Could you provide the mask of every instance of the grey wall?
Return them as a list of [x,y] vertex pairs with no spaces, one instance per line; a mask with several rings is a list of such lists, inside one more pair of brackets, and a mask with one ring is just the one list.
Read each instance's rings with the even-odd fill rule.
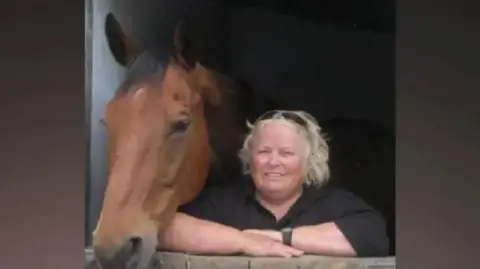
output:
[[87,120],[90,119],[90,140],[88,161],[89,165],[89,171],[87,171],[88,181],[90,190],[87,199],[87,227],[86,244],[90,244],[90,234],[94,229],[101,205],[103,192],[105,186],[107,170],[106,161],[106,139],[105,130],[100,121],[104,113],[104,106],[112,96],[116,86],[122,81],[124,70],[114,60],[107,45],[104,32],[104,21],[105,17],[108,12],[113,12],[122,23],[129,21],[130,17],[127,11],[128,1],[120,0],[107,0],[99,1],[91,0],[90,19],[91,29],[87,28],[90,33],[91,38],[87,38],[86,42],[87,48],[86,58],[88,64],[86,72],[87,76],[86,80],[90,82],[86,84],[90,89],[85,89],[91,93],[87,97],[86,102],[90,104],[90,115],[87,114]]

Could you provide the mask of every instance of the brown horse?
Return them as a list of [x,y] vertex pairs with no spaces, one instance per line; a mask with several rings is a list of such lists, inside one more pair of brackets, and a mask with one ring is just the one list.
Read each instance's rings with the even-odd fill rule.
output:
[[[101,212],[93,237],[93,246],[96,257],[103,269],[113,268],[142,269],[148,266],[156,249],[158,237],[170,223],[178,207],[194,199],[202,189],[208,177],[212,153],[211,139],[218,133],[213,132],[209,126],[216,126],[227,136],[223,141],[234,150],[241,141],[240,136],[234,137],[225,132],[229,130],[238,134],[233,125],[226,129],[218,120],[230,125],[229,112],[223,109],[228,107],[223,77],[197,62],[190,66],[182,57],[182,45],[179,27],[175,30],[173,49],[164,63],[147,50],[140,50],[125,33],[113,15],[109,14],[106,21],[106,36],[112,53],[117,61],[128,68],[127,78],[106,106],[104,122],[107,130],[109,151],[108,172],[108,180]],[[234,141],[228,138],[239,139]]]

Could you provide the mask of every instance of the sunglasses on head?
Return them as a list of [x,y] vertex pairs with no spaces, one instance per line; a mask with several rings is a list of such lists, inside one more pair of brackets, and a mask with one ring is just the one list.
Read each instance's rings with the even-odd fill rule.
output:
[[257,119],[257,122],[264,120],[276,118],[283,118],[287,120],[297,124],[303,127],[307,127],[307,122],[301,117],[294,113],[288,111],[278,110],[272,110],[266,112]]

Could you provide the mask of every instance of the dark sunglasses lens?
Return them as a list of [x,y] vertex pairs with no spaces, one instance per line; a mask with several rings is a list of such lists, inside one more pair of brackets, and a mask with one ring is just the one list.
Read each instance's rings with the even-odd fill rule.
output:
[[278,111],[269,111],[265,113],[259,118],[259,120],[263,120],[272,118],[277,112]]
[[301,126],[305,126],[307,125],[304,119],[295,114],[288,113],[284,113],[283,116],[287,119],[294,122],[299,125]]
[[305,127],[307,124],[304,119],[295,114],[287,112],[282,112],[274,110],[273,111],[269,111],[263,114],[258,120],[264,120],[272,118],[280,112],[280,115],[284,117],[284,118],[297,124]]

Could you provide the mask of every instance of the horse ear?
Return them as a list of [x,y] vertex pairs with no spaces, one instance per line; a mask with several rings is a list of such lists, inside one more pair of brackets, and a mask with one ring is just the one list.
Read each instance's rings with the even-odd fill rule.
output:
[[184,40],[185,27],[185,23],[182,21],[180,21],[175,28],[174,32],[173,41],[173,53],[175,56],[175,60],[179,62],[182,65],[187,65],[183,55],[185,47]]
[[119,64],[123,66],[128,66],[136,58],[138,54],[138,50],[131,37],[127,36],[116,18],[112,13],[108,13],[106,17],[105,24],[105,33],[107,41],[109,48],[112,53],[114,58]]

